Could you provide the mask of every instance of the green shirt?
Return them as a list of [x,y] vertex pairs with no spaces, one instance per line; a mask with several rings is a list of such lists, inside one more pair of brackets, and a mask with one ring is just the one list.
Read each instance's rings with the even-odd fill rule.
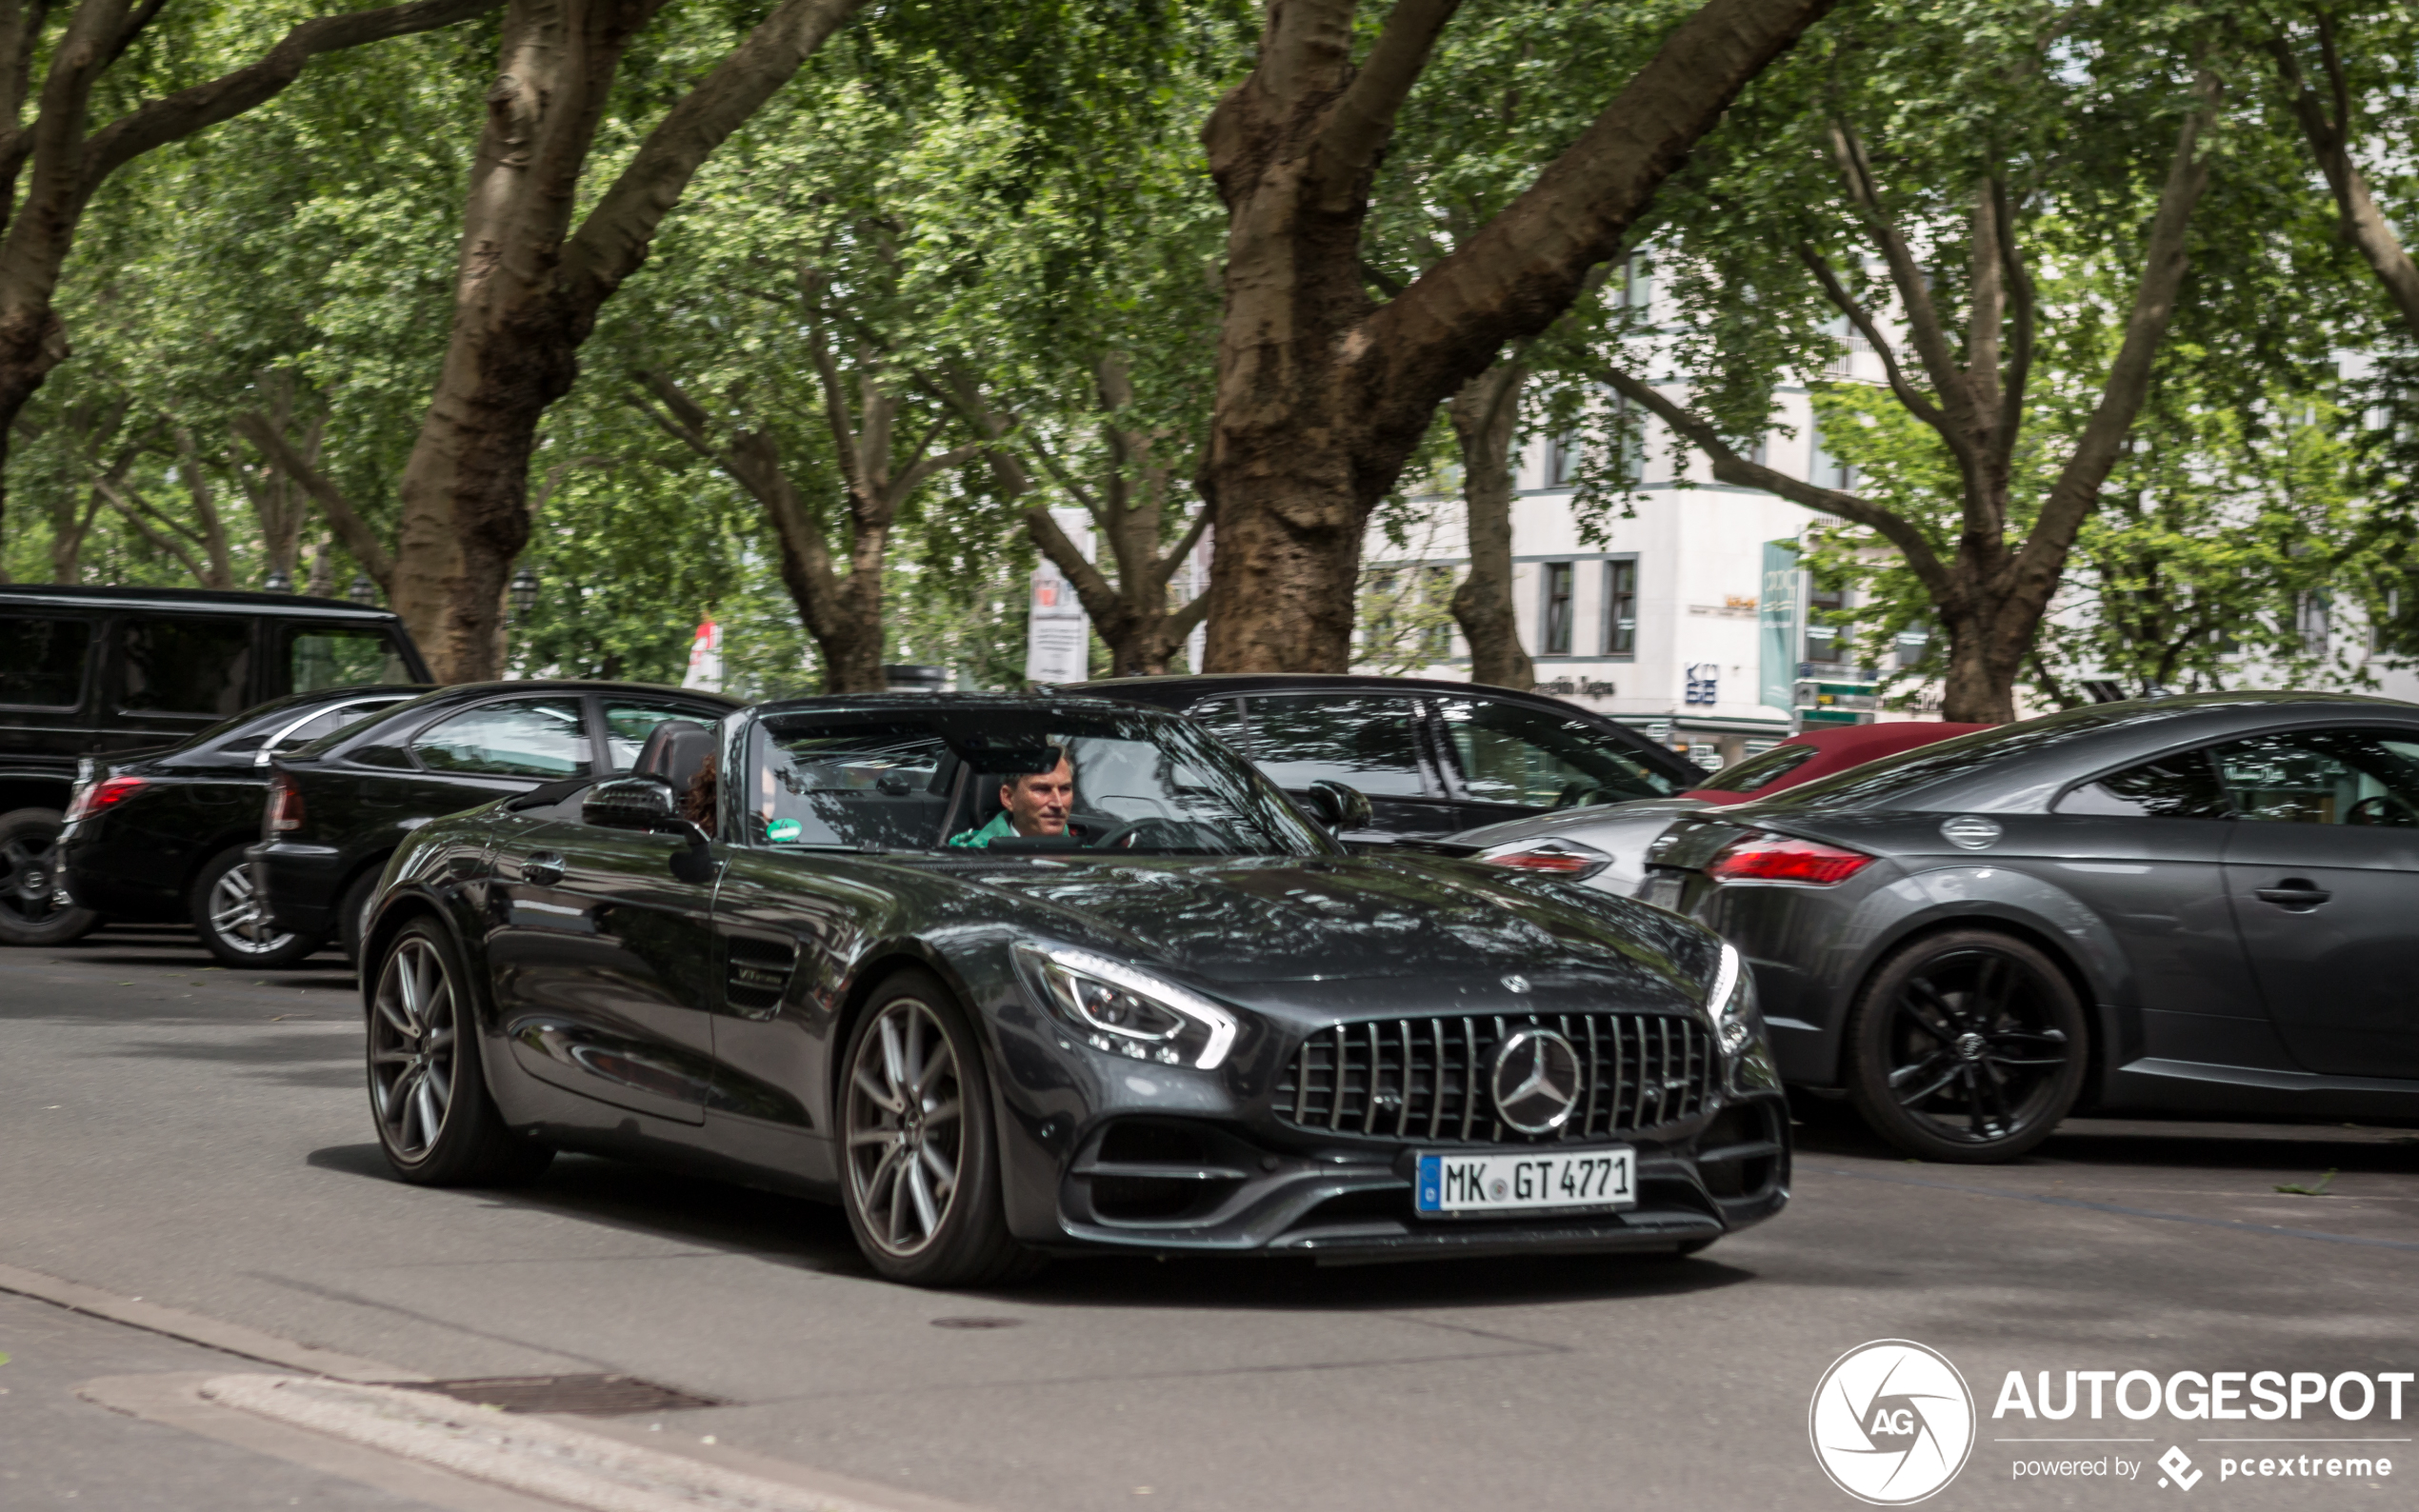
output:
[[948,846],[978,848],[986,848],[996,839],[1013,837],[1016,833],[1007,813],[1004,809],[989,823],[979,828],[960,833],[948,841]]

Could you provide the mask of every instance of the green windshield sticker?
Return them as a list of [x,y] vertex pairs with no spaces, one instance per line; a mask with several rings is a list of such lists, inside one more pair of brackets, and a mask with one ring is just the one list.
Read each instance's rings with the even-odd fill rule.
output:
[[796,819],[783,818],[770,821],[766,828],[766,839],[771,843],[796,842],[802,832],[802,823]]

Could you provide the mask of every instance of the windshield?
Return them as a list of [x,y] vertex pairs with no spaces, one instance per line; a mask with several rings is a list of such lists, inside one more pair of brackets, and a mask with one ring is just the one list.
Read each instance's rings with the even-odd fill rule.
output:
[[752,739],[746,802],[750,838],[763,845],[909,850],[1102,851],[1158,854],[1306,855],[1332,854],[1337,848],[1254,768],[1184,720],[1155,713],[1039,703],[1028,705],[775,714],[761,720]]

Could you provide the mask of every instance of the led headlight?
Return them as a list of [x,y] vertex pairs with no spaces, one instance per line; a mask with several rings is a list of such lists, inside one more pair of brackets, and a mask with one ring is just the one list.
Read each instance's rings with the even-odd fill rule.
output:
[[1762,1037],[1763,1029],[1754,996],[1751,974],[1745,971],[1736,948],[1726,943],[1721,947],[1721,954],[1713,987],[1707,1000],[1715,1019],[1721,1044],[1726,1054],[1736,1057]]
[[1237,1032],[1237,1021],[1228,1010],[1186,989],[1104,957],[1072,948],[1018,944],[1013,952],[1039,988],[1048,1006],[1096,1048],[1136,1059],[1211,1069],[1222,1064]]

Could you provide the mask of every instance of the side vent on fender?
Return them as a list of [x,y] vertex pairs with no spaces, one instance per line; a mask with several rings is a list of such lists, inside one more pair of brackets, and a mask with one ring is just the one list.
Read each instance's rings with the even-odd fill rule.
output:
[[795,943],[734,935],[726,937],[726,990],[729,1006],[744,1012],[770,1013],[779,1008],[798,958]]

